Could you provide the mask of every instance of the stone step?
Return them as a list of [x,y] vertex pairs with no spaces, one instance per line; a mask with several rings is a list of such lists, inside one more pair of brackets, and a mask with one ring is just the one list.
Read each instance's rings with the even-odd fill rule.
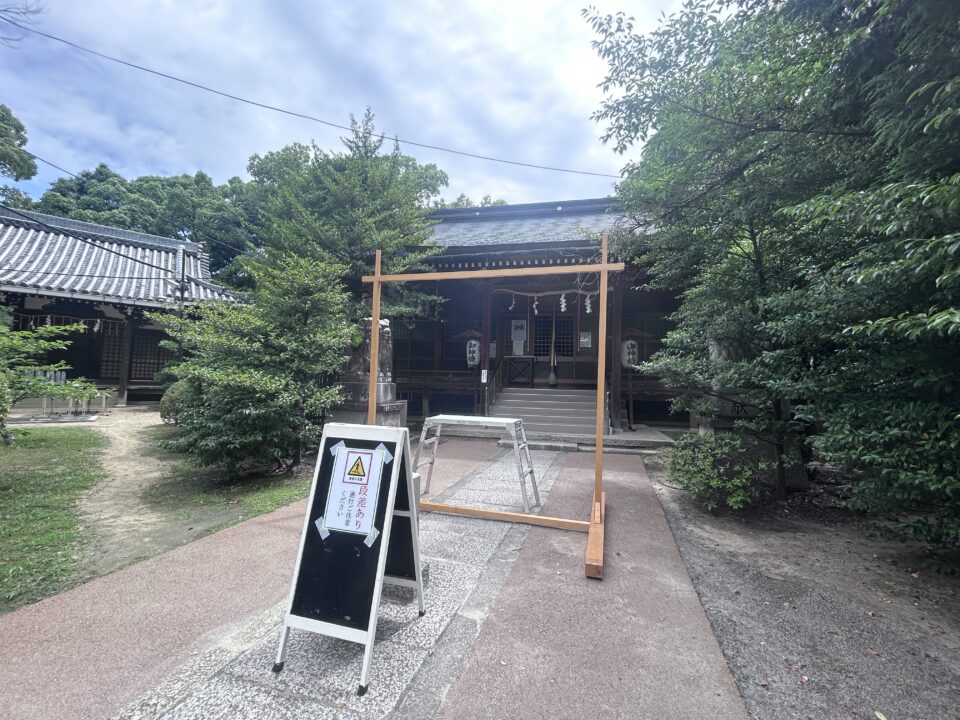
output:
[[504,398],[502,397],[497,399],[495,406],[518,407],[568,407],[580,409],[596,408],[596,399],[584,400],[573,400],[565,398],[539,397],[534,397],[518,398],[510,397]]
[[[562,425],[586,425],[595,422],[595,414],[582,416],[553,413],[525,412],[520,416],[523,421],[525,427],[527,427],[532,423],[548,423]],[[516,415],[511,413],[494,411],[493,417],[516,417]]]
[[524,424],[525,432],[551,435],[574,434],[581,435],[579,434],[588,435],[594,431],[593,427],[574,425],[559,425],[551,423],[525,423]]
[[507,388],[500,391],[499,398],[527,397],[542,398],[544,397],[578,399],[592,399],[595,401],[597,394],[595,390],[574,390],[550,388]]
[[553,416],[558,415],[586,418],[594,417],[596,413],[596,407],[578,407],[566,405],[529,404],[525,405],[509,405],[497,403],[493,409],[493,414],[503,417],[535,415]]

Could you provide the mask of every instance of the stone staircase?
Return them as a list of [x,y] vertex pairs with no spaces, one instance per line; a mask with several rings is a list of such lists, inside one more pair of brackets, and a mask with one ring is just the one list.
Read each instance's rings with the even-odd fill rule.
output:
[[[597,389],[535,388],[518,388],[512,387],[503,389],[498,396],[490,415],[523,419],[525,430],[529,433],[559,435],[595,435]],[[604,413],[606,427],[605,434],[609,434],[609,415],[605,406]]]

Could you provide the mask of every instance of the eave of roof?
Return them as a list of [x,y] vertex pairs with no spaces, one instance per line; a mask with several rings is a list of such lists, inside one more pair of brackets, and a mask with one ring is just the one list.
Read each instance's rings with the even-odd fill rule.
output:
[[[156,308],[166,307],[179,298],[179,278],[182,270],[186,277],[185,303],[207,300],[234,300],[228,291],[210,282],[207,258],[197,244],[68,220],[30,212],[29,219],[6,212],[0,216],[0,290],[7,292]],[[79,226],[71,229],[62,226],[69,224]]]

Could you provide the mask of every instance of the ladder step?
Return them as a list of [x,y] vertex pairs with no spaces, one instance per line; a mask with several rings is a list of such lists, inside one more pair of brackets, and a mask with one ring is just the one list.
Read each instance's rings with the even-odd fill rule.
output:
[[519,450],[520,449],[525,449],[528,447],[528,443],[527,442],[523,442],[518,445]]
[[425,466],[426,465],[432,465],[434,462],[435,458],[429,458],[431,459],[421,461],[416,465],[415,470],[417,470],[421,467]]
[[525,476],[533,474],[535,468],[531,467],[526,469],[523,471],[523,475],[525,478]]
[[439,439],[439,436],[434,436],[434,437],[424,440],[422,444],[424,445],[428,445],[437,443]]

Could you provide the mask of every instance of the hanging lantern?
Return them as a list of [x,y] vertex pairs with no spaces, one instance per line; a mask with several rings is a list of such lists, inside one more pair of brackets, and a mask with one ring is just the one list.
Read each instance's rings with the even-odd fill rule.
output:
[[592,309],[591,302],[591,295],[585,295],[585,310],[586,314],[591,314]]
[[566,312],[567,308],[566,294],[561,292],[560,303],[560,312]]
[[539,297],[535,295],[533,305],[533,311],[534,315],[538,315],[538,309]]
[[466,344],[466,360],[468,368],[474,368],[480,365],[480,341],[475,339],[469,339]]

